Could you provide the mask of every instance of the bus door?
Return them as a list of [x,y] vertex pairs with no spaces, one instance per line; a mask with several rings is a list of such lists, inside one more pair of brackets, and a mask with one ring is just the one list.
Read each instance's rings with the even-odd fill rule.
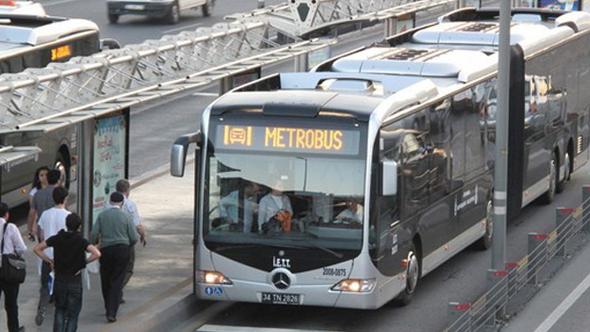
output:
[[383,195],[380,189],[382,185],[379,183],[386,174],[377,175],[384,171],[379,168],[384,162],[393,161],[397,163],[398,167],[401,165],[401,140],[404,131],[395,126],[390,126],[381,130],[379,139],[375,148],[378,158],[374,158],[372,169],[372,191],[375,198],[371,200],[370,232],[369,233],[371,258],[380,272],[387,276],[393,276],[401,272],[400,262],[408,252],[400,249],[411,239],[412,231],[403,227],[400,219],[401,197],[401,173],[398,168],[396,179],[397,186],[396,195]]
[[489,198],[490,176],[486,169],[486,161],[488,152],[486,139],[487,125],[485,108],[489,105],[484,97],[492,94],[487,92],[492,88],[492,84],[486,82],[461,92],[453,98],[452,144],[453,162],[452,179],[454,196],[453,213],[457,221],[457,235],[463,234],[470,231],[479,222],[485,218],[487,202]]
[[524,128],[525,142],[525,160],[526,164],[524,168],[524,186],[525,190],[529,189],[540,182],[543,178],[549,174],[549,164],[551,156],[551,148],[547,145],[550,140],[548,129],[547,108],[547,102],[544,91],[539,90],[542,86],[536,84],[537,79],[533,76],[528,75],[525,78],[525,124]]

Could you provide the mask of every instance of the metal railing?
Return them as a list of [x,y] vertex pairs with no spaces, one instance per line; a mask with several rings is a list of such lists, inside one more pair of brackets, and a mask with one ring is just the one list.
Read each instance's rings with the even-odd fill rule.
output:
[[562,264],[567,261],[574,248],[576,238],[590,233],[590,186],[584,186],[582,190],[583,201],[579,208],[556,208],[556,226],[554,230],[548,233],[528,233],[528,253],[518,261],[507,263],[504,270],[488,270],[488,277],[489,289],[473,303],[464,303],[452,302],[448,304],[449,319],[450,323],[444,331],[451,332],[488,331],[496,331],[507,322],[509,318],[519,311],[553,275]]
[[[306,62],[300,59],[308,54],[330,46],[335,40],[320,40],[298,41],[285,45],[280,45],[276,42],[281,30],[265,20],[240,20],[229,23],[219,23],[211,27],[165,36],[158,40],[148,40],[140,44],[127,46],[121,49],[106,51],[92,56],[74,58],[66,63],[53,63],[43,69],[28,69],[21,73],[0,75],[0,134],[15,131],[49,131],[120,109],[192,89],[201,88],[247,71],[288,60],[295,60],[296,70],[306,70]],[[455,0],[424,0],[396,8],[387,9],[389,17],[395,18],[399,15],[413,14],[446,4],[455,3]],[[364,8],[363,14],[392,2],[376,0],[374,5]],[[323,6],[334,1],[317,1]]]
[[292,38],[296,38],[306,35],[310,32],[318,29],[354,21],[368,21],[379,22],[402,16],[407,13],[413,13],[417,10],[426,11],[435,7],[446,6],[456,6],[460,4],[460,0],[423,0],[419,1],[409,0],[293,0],[284,5],[277,5],[252,11],[248,13],[240,13],[226,16],[227,19],[246,21],[262,21],[267,22],[284,34]]

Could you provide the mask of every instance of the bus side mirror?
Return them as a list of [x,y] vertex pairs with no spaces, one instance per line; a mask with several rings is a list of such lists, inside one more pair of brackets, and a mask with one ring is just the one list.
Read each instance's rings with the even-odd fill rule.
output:
[[381,179],[382,177],[382,186],[381,184],[382,192],[382,196],[389,196],[397,194],[398,165],[395,161],[391,160],[387,160],[382,162],[382,174]]
[[[177,138],[173,145],[171,150],[170,171],[171,175],[175,177],[183,177],[185,168],[187,151],[188,151],[188,146],[192,143],[196,143],[199,148],[201,144],[201,136],[200,132],[186,135]],[[199,157],[197,153],[197,158]]]
[[109,38],[105,38],[100,40],[100,48],[101,50],[114,49],[119,49],[121,48],[120,44],[117,40]]

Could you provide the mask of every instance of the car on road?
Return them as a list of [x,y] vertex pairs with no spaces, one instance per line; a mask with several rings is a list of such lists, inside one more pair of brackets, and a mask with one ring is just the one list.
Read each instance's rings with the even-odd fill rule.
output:
[[22,1],[4,0],[0,0],[0,14],[20,14],[24,15],[45,16],[47,15],[42,5],[38,3],[31,1]]
[[216,0],[107,0],[108,19],[111,24],[116,24],[121,15],[146,15],[144,16],[163,18],[168,24],[177,24],[180,18],[180,13],[190,9],[195,9],[200,8],[204,16],[209,16],[215,1]]

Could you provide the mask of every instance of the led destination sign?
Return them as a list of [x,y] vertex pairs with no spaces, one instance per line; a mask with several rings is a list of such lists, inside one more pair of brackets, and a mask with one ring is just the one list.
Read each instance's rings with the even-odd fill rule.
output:
[[360,135],[359,131],[328,128],[313,128],[291,127],[269,126],[243,126],[221,125],[217,128],[216,139],[217,148],[259,151],[292,152],[321,153],[351,155],[357,155],[359,152],[359,143]]

